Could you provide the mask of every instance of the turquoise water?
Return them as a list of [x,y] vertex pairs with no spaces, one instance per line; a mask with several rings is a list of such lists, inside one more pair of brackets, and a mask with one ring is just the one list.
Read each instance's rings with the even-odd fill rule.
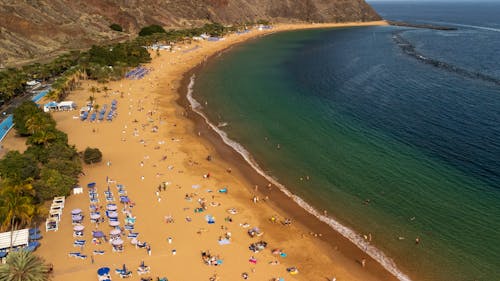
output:
[[[203,110],[213,124],[228,123],[222,130],[248,151],[263,170],[318,210],[326,209],[338,221],[361,235],[371,233],[373,245],[380,251],[368,250],[375,255],[381,252],[393,260],[399,270],[414,280],[500,280],[500,90],[494,82],[465,77],[458,73],[422,62],[404,53],[394,40],[395,33],[416,45],[418,51],[461,69],[481,71],[481,63],[468,64],[466,59],[447,59],[461,36],[495,37],[486,30],[463,29],[447,34],[437,31],[417,31],[391,27],[366,27],[279,33],[242,45],[211,61],[197,76],[194,85],[194,97],[204,105]],[[500,80],[500,74],[491,61],[500,58],[489,57],[485,73]],[[443,45],[446,40],[429,40],[433,33],[437,38],[453,36],[453,46],[448,48]],[[415,237],[421,240],[416,246]],[[420,46],[420,36],[425,39]],[[441,42],[433,47],[431,42]]]

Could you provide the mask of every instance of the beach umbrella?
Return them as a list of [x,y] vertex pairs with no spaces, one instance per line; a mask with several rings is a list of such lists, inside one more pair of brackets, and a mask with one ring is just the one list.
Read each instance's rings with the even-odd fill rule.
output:
[[121,245],[125,242],[121,239],[114,239],[116,240],[112,240],[111,244],[116,246]]
[[75,221],[80,221],[84,218],[80,215],[72,215],[72,220]]
[[110,231],[110,235],[117,235],[121,234],[121,230],[119,229],[114,229]]
[[100,276],[108,275],[110,271],[110,268],[108,267],[101,267],[103,268],[99,268],[97,271],[97,274]]
[[28,243],[28,247],[30,247],[34,250],[38,247],[40,246],[40,242],[36,241],[32,241]]
[[114,211],[117,210],[117,206],[114,204],[108,204],[106,208],[106,209],[110,211]]
[[90,217],[92,220],[96,220],[100,218],[100,214],[94,213],[90,215]]
[[94,182],[90,182],[92,183],[88,183],[87,186],[88,188],[92,188],[96,186],[96,183]]
[[118,213],[113,211],[114,212],[110,212],[106,215],[110,218],[117,218],[118,217]]
[[84,228],[84,226],[82,225],[75,225],[73,228],[74,231],[82,231]]
[[110,226],[115,227],[120,225],[120,222],[116,221],[110,221],[109,224]]
[[76,208],[78,209],[73,209],[71,213],[73,214],[71,215],[77,215],[81,213],[82,211],[83,210]]
[[122,203],[126,203],[130,202],[130,198],[129,200],[128,196],[120,196],[120,202]]
[[123,272],[126,273],[127,269],[125,264],[123,264],[122,269]]
[[101,231],[94,231],[93,233],[93,237],[96,238],[100,238],[104,237],[104,233]]
[[31,240],[38,240],[42,238],[42,235],[40,233],[36,233],[29,236],[30,241]]
[[101,276],[108,275],[110,272],[110,268],[108,267],[101,267],[103,268],[99,268],[97,271],[97,274]]

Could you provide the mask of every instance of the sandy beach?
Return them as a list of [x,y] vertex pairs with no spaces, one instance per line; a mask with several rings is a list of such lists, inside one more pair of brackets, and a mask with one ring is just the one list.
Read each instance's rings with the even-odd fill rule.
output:
[[[132,280],[138,280],[142,277],[166,277],[170,280],[206,280],[215,275],[221,280],[242,280],[245,272],[250,280],[272,280],[281,276],[285,280],[355,280],[371,281],[396,279],[343,237],[303,210],[259,176],[235,153],[221,143],[217,135],[209,130],[200,118],[185,106],[186,84],[191,72],[211,56],[234,45],[269,33],[295,29],[386,24],[384,22],[346,24],[280,25],[266,31],[253,30],[241,35],[233,34],[218,42],[194,41],[190,44],[177,45],[174,52],[165,51],[151,52],[152,62],[144,67],[151,70],[144,78],[137,80],[124,79],[106,84],[110,91],[95,93],[95,103],[110,107],[112,100],[117,100],[117,115],[113,121],[81,122],[77,111],[53,112],[58,128],[67,133],[71,143],[81,152],[87,147],[97,147],[103,152],[103,162],[84,166],[84,175],[79,179],[84,192],[67,198],[59,230],[48,232],[43,228],[41,246],[36,252],[54,265],[54,280],[96,280],[98,268],[106,266],[112,269],[111,277],[115,280],[121,278],[113,272],[124,264],[132,271]],[[115,252],[109,242],[98,244],[92,242],[92,231],[100,230],[109,237],[112,228],[107,219],[98,225],[90,221],[90,201],[87,185],[95,181],[103,218],[107,202],[104,192],[109,189],[114,196],[120,225],[124,226],[126,213],[135,218],[134,230],[122,232],[123,252]],[[91,81],[83,81],[81,89],[71,93],[67,100],[73,100],[80,106],[85,105],[91,93],[88,88],[105,86]],[[84,236],[73,238],[72,209],[80,208],[83,214]],[[22,149],[21,140],[10,133],[3,143],[4,150]],[[134,206],[125,209],[119,201],[118,187],[121,183]],[[139,233],[137,239],[150,245],[150,254],[145,248],[135,247],[127,236],[130,231]],[[258,252],[249,251],[249,245],[260,241],[267,241],[267,248]],[[204,251],[218,257],[214,259],[218,265],[206,265],[201,257]],[[150,268],[150,273],[138,275],[137,268],[142,261]],[[264,234],[252,238],[247,232],[257,226]],[[88,257],[83,259],[70,256],[69,252],[80,252]],[[76,239],[86,240],[84,247],[73,246]],[[292,275],[286,269],[295,266],[300,273]],[[282,223],[288,218],[292,224]],[[104,254],[93,254],[96,249]]]

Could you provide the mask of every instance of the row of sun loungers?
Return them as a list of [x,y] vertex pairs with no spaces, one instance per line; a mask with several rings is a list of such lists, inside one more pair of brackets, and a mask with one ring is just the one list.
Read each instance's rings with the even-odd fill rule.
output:
[[[88,112],[90,111],[84,111],[81,115],[80,117],[81,121],[86,121],[87,119],[91,122],[97,121],[96,120],[96,119],[100,121],[104,120],[105,116],[107,121],[112,121],[116,115],[117,103],[117,102],[114,98],[111,103],[111,107],[107,114],[106,115],[107,109],[107,104],[103,105],[103,107],[97,114],[96,110],[91,113]],[[90,113],[90,118],[89,116]]]
[[125,75],[125,78],[130,79],[140,79],[144,77],[145,75],[149,73],[149,69],[142,67],[137,67],[130,71]]

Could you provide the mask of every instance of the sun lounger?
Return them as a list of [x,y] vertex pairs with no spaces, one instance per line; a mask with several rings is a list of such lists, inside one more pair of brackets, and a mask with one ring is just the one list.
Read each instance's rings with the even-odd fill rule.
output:
[[134,233],[132,232],[128,234],[127,237],[128,239],[137,238],[139,234],[140,233]]
[[75,240],[73,246],[78,247],[83,247],[85,245],[86,241],[87,240]]
[[96,120],[97,114],[98,113],[94,112],[91,114],[90,121],[90,122],[94,122]]
[[103,250],[94,250],[93,253],[95,255],[104,255],[105,253],[105,251]]
[[69,256],[72,257],[83,259],[86,259],[87,257],[86,255],[82,254],[79,252],[71,252],[70,251]]
[[126,225],[124,226],[126,230],[134,230],[135,226],[134,228],[134,225]]

